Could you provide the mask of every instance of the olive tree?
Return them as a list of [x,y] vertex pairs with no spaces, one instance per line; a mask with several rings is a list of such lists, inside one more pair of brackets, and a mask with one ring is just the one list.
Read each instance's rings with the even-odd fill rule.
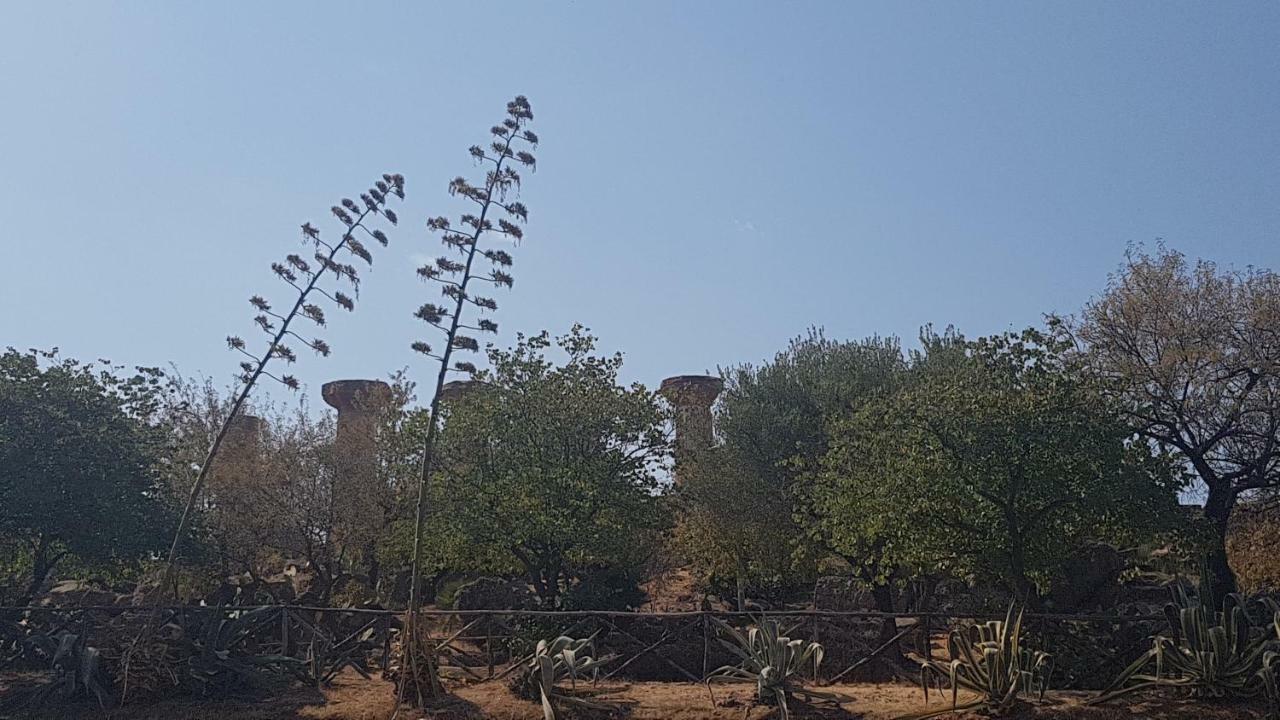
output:
[[654,393],[640,385],[620,385],[621,355],[595,355],[595,339],[579,326],[553,340],[565,359],[559,364],[546,355],[554,342],[546,332],[519,339],[514,348],[488,350],[490,369],[478,373],[478,382],[466,396],[450,404],[444,417],[432,527],[434,540],[446,550],[451,567],[503,573],[512,572],[527,578],[545,607],[560,607],[564,594],[602,569],[615,569],[614,576],[634,578],[668,520],[658,491],[660,474],[667,453],[666,416]]
[[913,353],[909,372],[896,390],[831,425],[830,446],[811,487],[812,506],[832,544],[853,554],[873,547],[886,564],[941,568],[978,575],[1000,583],[1012,596],[1033,603],[1066,556],[1084,541],[1124,537],[1155,530],[1155,521],[1175,516],[1179,477],[1164,459],[1134,437],[1121,415],[1064,366],[1061,344],[1035,330],[969,341],[955,334],[923,336],[923,350]]
[[1078,348],[1077,361],[1124,413],[1133,429],[1156,446],[1175,452],[1197,477],[1204,493],[1203,514],[1216,538],[1208,556],[1214,594],[1220,598],[1237,587],[1225,550],[1228,523],[1239,500],[1280,487],[1280,275],[1263,269],[1225,270],[1207,261],[1190,262],[1182,254],[1161,248],[1154,253],[1131,248],[1121,269],[1111,277],[1104,292],[1089,302],[1077,317],[1053,318],[1054,327]]
[[68,557],[88,563],[134,562],[162,550],[176,518],[171,505],[166,504],[159,464],[167,457],[167,433],[155,420],[167,392],[167,383],[159,370],[139,368],[134,375],[120,376],[119,368],[60,358],[55,353],[20,352],[10,348],[0,356],[0,504],[0,537],[24,550],[27,578],[18,600],[22,605],[29,601],[49,575]]

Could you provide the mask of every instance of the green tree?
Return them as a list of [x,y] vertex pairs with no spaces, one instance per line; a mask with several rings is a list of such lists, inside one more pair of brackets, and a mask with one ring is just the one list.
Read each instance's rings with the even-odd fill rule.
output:
[[136,374],[121,378],[119,368],[58,358],[56,353],[19,352],[10,347],[0,358],[0,506],[0,535],[25,548],[28,577],[20,602],[27,603],[58,564],[70,556],[84,563],[130,563],[162,550],[175,522],[172,509],[167,503],[157,464],[165,457],[168,440],[164,428],[152,422],[164,401],[166,384],[160,371],[139,367]]
[[1176,453],[1195,474],[1204,493],[1203,515],[1215,534],[1208,558],[1213,592],[1219,600],[1237,587],[1225,548],[1229,522],[1239,500],[1280,489],[1280,275],[1268,270],[1225,271],[1206,261],[1190,263],[1182,254],[1160,248],[1155,254],[1131,249],[1121,270],[1111,277],[1105,292],[1088,303],[1078,318],[1055,318],[1055,327],[1081,350],[1074,359],[1124,411],[1132,427],[1152,443]]
[[658,491],[659,470],[667,452],[664,413],[654,394],[640,384],[624,387],[618,383],[622,355],[594,356],[595,339],[578,325],[554,342],[567,358],[557,365],[545,353],[553,344],[547,333],[521,338],[511,350],[489,349],[491,369],[480,373],[474,389],[464,398],[448,404],[439,445],[441,462],[431,530],[453,567],[489,572],[517,572],[528,578],[545,607],[558,607],[564,594],[584,578],[603,569],[638,570],[668,522]]
[[[900,372],[903,362],[896,339],[872,338],[857,342],[832,341],[815,329],[806,335],[795,339],[770,362],[757,366],[743,365],[724,372],[725,386],[716,412],[716,431],[721,443],[690,474],[689,487],[682,489],[682,538],[685,553],[696,563],[718,574],[751,584],[772,583],[793,586],[812,577],[816,557],[833,550],[802,501],[804,469],[816,465],[828,447],[827,423],[873,397]],[[892,594],[886,591],[876,593],[880,609],[892,611]],[[877,569],[863,575],[867,580],[885,575]]]
[[1035,330],[967,342],[957,334],[924,334],[924,350],[913,354],[909,371],[896,391],[832,425],[830,446],[812,487],[813,505],[832,544],[852,556],[874,547],[882,563],[892,566],[939,567],[996,581],[1016,597],[1034,602],[1067,555],[1084,541],[1117,538],[1153,530],[1158,519],[1175,517],[1178,480],[1167,462],[1134,436],[1121,415],[1063,366],[1063,346]]

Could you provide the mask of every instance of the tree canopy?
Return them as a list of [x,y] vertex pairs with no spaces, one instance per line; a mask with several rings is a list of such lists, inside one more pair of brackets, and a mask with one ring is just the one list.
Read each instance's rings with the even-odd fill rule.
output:
[[554,341],[546,333],[520,338],[512,349],[489,349],[490,369],[480,373],[471,393],[446,405],[440,442],[441,462],[433,494],[432,535],[455,567],[494,572],[517,572],[528,578],[544,605],[557,606],[576,583],[600,570],[639,570],[666,524],[659,491],[659,469],[667,449],[665,415],[654,394],[639,384],[624,388],[618,381],[622,355],[595,356],[595,338],[579,325],[553,343],[566,356],[561,365],[546,356]]
[[1224,547],[1230,514],[1240,499],[1280,486],[1280,274],[1263,270],[1226,271],[1207,261],[1191,263],[1183,255],[1161,248],[1154,254],[1132,249],[1102,294],[1088,303],[1078,318],[1054,318],[1055,327],[1080,350],[1075,359],[1125,413],[1132,426],[1153,444],[1177,453],[1198,478],[1205,494],[1204,515],[1217,535],[1209,557],[1218,597],[1235,590],[1234,577]]
[[882,567],[939,568],[996,581],[1017,597],[1034,599],[1070,552],[1085,541],[1121,538],[1152,528],[1151,518],[1176,516],[1177,475],[1143,443],[1135,441],[1123,418],[1063,366],[1063,346],[1037,331],[967,341],[955,334],[926,334],[898,388],[832,424],[830,446],[810,487],[811,504],[825,535],[846,558],[874,557]]
[[724,371],[725,387],[716,410],[716,429],[720,444],[697,461],[682,492],[680,532],[683,552],[707,573],[736,579],[758,591],[773,587],[785,587],[813,577],[814,551],[826,552],[824,538],[818,537],[815,549],[808,518],[797,512],[796,483],[804,467],[814,464],[827,451],[827,419],[862,404],[894,376],[903,360],[895,339],[872,338],[856,342],[831,340],[815,329],[792,341],[769,362],[759,365],[742,365]]
[[166,457],[167,435],[151,421],[163,403],[166,384],[159,370],[139,368],[134,375],[119,376],[119,368],[58,358],[56,353],[20,352],[10,348],[0,356],[0,476],[0,535],[23,546],[28,554],[29,580],[24,599],[30,599],[53,568],[70,555],[84,562],[133,561],[163,549],[175,517],[166,502],[158,464]]

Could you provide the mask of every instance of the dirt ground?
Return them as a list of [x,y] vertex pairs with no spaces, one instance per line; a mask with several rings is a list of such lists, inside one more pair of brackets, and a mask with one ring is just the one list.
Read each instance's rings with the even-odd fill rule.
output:
[[[119,709],[106,714],[95,707],[63,708],[39,714],[0,714],[5,720],[255,720],[390,720],[394,706],[392,685],[382,681],[366,681],[353,674],[343,676],[330,688],[320,691],[297,688],[252,700],[201,702],[187,699],[167,701],[145,707]],[[689,683],[609,683],[602,683],[595,698],[618,707],[616,717],[638,720],[761,720],[777,716],[776,710],[752,704],[753,685],[713,686],[715,705],[705,685]],[[1186,705],[1167,698],[1144,696],[1130,703],[1096,707],[1083,707],[1083,694],[1058,694],[1047,703],[1017,714],[1018,720],[1035,717],[1050,720],[1262,720],[1261,709],[1240,706]],[[819,690],[843,694],[847,700],[838,707],[792,707],[794,718],[887,720],[925,709],[920,688],[903,684],[827,686]],[[454,687],[454,704],[430,713],[402,711],[397,720],[541,720],[540,706],[514,696],[503,681]],[[931,694],[931,706],[941,708],[950,700]]]

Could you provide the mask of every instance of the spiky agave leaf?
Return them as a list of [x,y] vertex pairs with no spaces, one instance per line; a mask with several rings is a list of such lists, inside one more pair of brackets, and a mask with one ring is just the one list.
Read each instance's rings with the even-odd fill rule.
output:
[[[1092,700],[1089,704],[1103,703],[1131,693],[1154,687],[1186,688],[1193,697],[1252,697],[1268,691],[1266,672],[1273,641],[1280,633],[1280,623],[1262,629],[1253,625],[1245,609],[1245,600],[1236,593],[1225,597],[1220,611],[1205,602],[1207,594],[1203,592],[1193,599],[1182,587],[1174,590],[1175,602],[1165,607],[1165,614],[1170,620],[1170,634],[1154,637],[1152,648],[1138,658]],[[1148,670],[1154,664],[1154,673]]]
[[[921,668],[921,683],[927,703],[930,676],[948,681],[951,691],[951,706],[903,716],[902,720],[919,720],[949,713],[981,709],[986,712],[999,713],[1009,711],[1022,697],[1033,696],[1043,700],[1052,671],[1052,657],[1047,653],[1025,647],[1022,637],[1023,612],[1010,605],[1003,621],[990,621],[951,631],[948,635],[948,661],[927,661]],[[958,701],[961,689],[976,694],[978,698],[963,704]]]
[[776,704],[783,719],[789,717],[787,694],[801,694],[814,699],[837,701],[844,699],[840,695],[802,690],[792,686],[792,679],[801,674],[811,661],[815,671],[824,657],[824,648],[818,643],[783,636],[776,620],[763,618],[744,633],[721,619],[713,618],[719,628],[719,643],[741,661],[736,665],[725,665],[709,673],[705,682],[733,682],[756,683],[758,700]]
[[566,680],[575,688],[578,677],[590,677],[594,683],[601,667],[612,660],[614,656],[595,658],[594,636],[577,639],[562,635],[551,640],[540,640],[528,662],[525,683],[537,689],[545,720],[558,720],[557,704],[571,704],[598,710],[605,710],[608,706],[556,691],[558,685]]

